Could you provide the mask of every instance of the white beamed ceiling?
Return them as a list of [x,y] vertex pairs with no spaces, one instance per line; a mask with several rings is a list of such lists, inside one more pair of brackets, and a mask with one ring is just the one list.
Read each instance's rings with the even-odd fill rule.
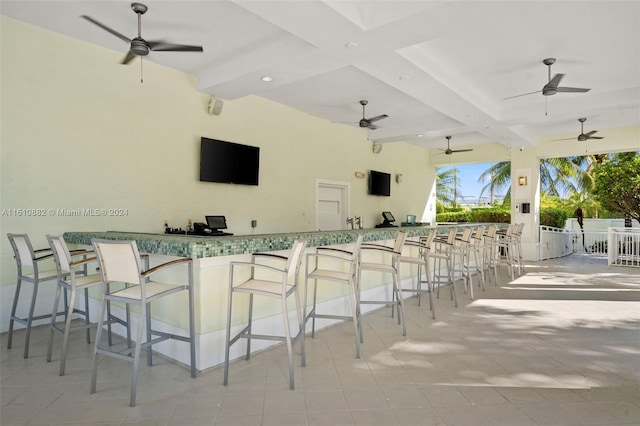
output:
[[[535,145],[536,139],[579,134],[578,117],[587,117],[585,131],[596,130],[604,137],[607,129],[640,125],[640,2],[594,1],[459,1],[150,1],[144,2],[150,9],[142,18],[142,36],[146,39],[204,46],[204,53],[152,52],[147,59],[196,76],[199,91],[230,100],[249,95],[261,96],[343,125],[356,125],[362,114],[359,100],[368,99],[367,117],[388,113],[389,118],[377,122],[378,130],[368,130],[368,138],[378,142],[403,141],[431,149],[445,146],[445,135],[452,135],[451,147],[497,142],[510,146]],[[123,53],[129,49],[125,42],[79,17],[86,14],[132,39],[137,34],[137,21],[129,2],[115,1],[1,1],[1,14]],[[547,97],[539,93],[507,100],[503,98],[542,89],[547,80],[547,68],[541,61],[550,56],[558,59],[551,72],[566,74],[560,86],[592,88],[585,94],[562,93]],[[259,80],[265,74],[275,78],[270,84]],[[136,67],[131,67],[132,79],[138,78]],[[105,63],[104,67],[122,67],[117,63]]]

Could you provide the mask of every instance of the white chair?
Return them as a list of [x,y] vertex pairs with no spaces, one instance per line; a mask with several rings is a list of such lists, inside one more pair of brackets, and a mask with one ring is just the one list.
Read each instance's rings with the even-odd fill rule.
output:
[[[241,338],[247,339],[246,359],[250,359],[250,349],[251,339],[286,341],[288,353],[290,386],[291,391],[295,388],[293,361],[293,342],[300,340],[303,367],[305,366],[304,335],[304,321],[299,292],[298,279],[299,270],[306,245],[306,241],[295,241],[288,257],[278,255],[270,253],[254,253],[251,262],[231,262],[229,274],[228,308],[224,371],[224,386],[228,384],[230,353],[230,347]],[[285,336],[252,334],[253,296],[261,296],[280,299],[282,306],[282,311]],[[232,338],[231,329],[233,298],[234,293],[244,293],[249,295],[249,314],[247,326]],[[292,338],[289,322],[287,303],[289,296],[294,296],[299,328],[297,335]],[[285,263],[281,268],[274,266],[258,263],[262,259],[278,259]],[[238,284],[234,283],[236,276],[246,276],[247,272],[250,277]],[[270,278],[277,275],[278,280]]]
[[[454,307],[458,307],[457,295],[455,287],[456,254],[454,250],[457,231],[455,227],[451,227],[446,237],[436,235],[433,241],[431,249],[429,252],[429,258],[434,260],[434,272],[433,285],[437,284],[436,297],[439,298],[440,294],[440,287],[445,286],[449,286],[451,299],[454,303]],[[445,264],[446,276],[442,272],[442,264],[443,260]]]
[[454,269],[454,279],[456,278],[458,273],[464,284],[463,290],[464,289],[465,294],[469,288],[470,299],[474,299],[472,278],[470,262],[471,244],[471,237],[473,230],[471,227],[466,226],[460,235],[455,237],[453,249],[453,256],[458,260],[453,263],[457,266]]
[[478,286],[484,291],[486,290],[484,273],[485,269],[484,259],[484,237],[485,225],[479,225],[473,231],[470,238],[470,245],[469,262],[474,261],[470,266],[474,274],[476,274],[478,278]]
[[[398,260],[401,255],[406,236],[405,232],[399,232],[395,240],[393,248],[382,245],[370,243],[363,243],[360,249],[360,260],[358,263],[357,294],[358,296],[357,305],[366,304],[391,305],[392,309],[391,316],[394,317],[394,307],[398,306],[398,324],[402,324],[402,330],[403,336],[406,336],[406,324],[404,312],[402,292],[398,268]],[[385,273],[392,275],[392,298],[391,303],[387,300],[378,301],[374,300],[361,300],[362,288],[362,271],[372,271]],[[362,262],[362,255],[367,252],[374,252],[387,254],[388,262],[384,263],[370,262]],[[361,343],[363,340],[363,333],[361,324],[360,329]]]
[[[416,255],[412,256],[404,255],[399,256],[398,261],[400,266],[404,263],[417,266],[417,280],[415,289],[409,288],[402,288],[402,292],[415,292],[418,299],[418,306],[421,306],[421,296],[424,291],[421,284],[426,283],[429,296],[429,305],[432,312],[432,318],[435,319],[435,307],[433,301],[433,286],[431,276],[429,255],[432,243],[436,233],[436,229],[432,228],[426,237],[420,237],[418,241],[406,240],[403,248],[413,248]],[[425,278],[423,280],[423,270]]]
[[524,223],[519,223],[515,226],[513,234],[514,242],[513,244],[515,249],[516,255],[516,262],[518,270],[518,274],[521,275],[525,273],[524,265],[522,248],[522,244],[521,240],[524,227]]
[[[94,239],[92,241],[95,253],[99,261],[102,280],[105,284],[96,336],[91,378],[90,393],[96,393],[98,354],[104,355],[127,361],[132,363],[130,406],[135,406],[138,369],[142,349],[147,349],[147,364],[152,366],[152,345],[171,339],[189,343],[191,377],[196,378],[194,301],[193,282],[193,261],[189,258],[183,258],[164,263],[145,270],[135,241],[118,241]],[[101,346],[101,339],[107,306],[111,301],[138,307],[140,314],[134,346],[121,350]],[[153,329],[151,318],[151,303],[159,299],[183,291],[188,291],[188,301],[189,333],[188,337]],[[179,265],[186,265],[188,270],[188,283],[175,285],[152,281],[151,277],[154,273]],[[129,284],[121,289],[109,291],[108,284],[115,282]],[[143,343],[145,329],[146,327],[146,341]]]
[[[12,344],[12,340],[15,322],[25,325],[26,330],[24,352],[24,358],[28,358],[29,354],[29,345],[32,325],[34,321],[51,317],[51,313],[39,315],[35,315],[35,307],[40,283],[49,282],[55,282],[58,276],[57,269],[45,270],[41,270],[40,266],[42,262],[52,258],[51,248],[34,250],[27,234],[13,234],[9,233],[7,236],[13,250],[17,268],[17,283],[10,315],[7,348],[11,350]],[[25,316],[18,316],[16,313],[23,282],[31,283],[33,287],[28,312]],[[64,315],[66,311],[54,313],[55,316]],[[66,292],[65,294],[65,307],[66,305]]]
[[[360,359],[360,311],[357,301],[356,277],[359,254],[364,235],[360,234],[357,239],[352,251],[331,247],[317,247],[314,253],[306,254],[305,285],[305,295],[303,309],[305,313],[305,325],[310,318],[312,320],[311,337],[315,337],[315,330],[316,318],[352,320],[354,324],[355,336],[356,357]],[[316,312],[317,302],[317,289],[319,280],[335,282],[346,286],[349,295],[351,312],[350,316],[334,314],[320,314]],[[313,280],[313,300],[311,310],[306,314],[308,284],[309,280]]]
[[[59,372],[61,376],[65,373],[66,356],[70,330],[86,329],[87,344],[91,341],[89,328],[93,325],[89,323],[89,302],[88,289],[102,284],[101,276],[97,274],[87,274],[87,264],[97,260],[92,250],[74,251],[73,255],[77,260],[72,260],[72,256],[62,236],[48,236],[47,239],[54,255],[57,271],[57,282],[56,293],[52,311],[47,356],[47,362],[51,362],[54,332],[63,336],[61,348]],[[70,293],[68,304],[65,308],[65,319],[63,328],[58,327],[56,323],[56,314],[59,308],[60,296],[63,291]],[[84,290],[84,310],[75,307],[78,290]],[[74,313],[84,316],[84,324],[71,326]],[[83,267],[83,271],[78,271],[78,267]]]
[[497,235],[499,259],[499,264],[503,264],[507,266],[510,278],[513,280],[515,276],[515,268],[517,268],[517,248],[515,242],[515,238],[514,234],[516,225],[510,223],[506,229],[499,229],[496,234]]
[[497,271],[500,260],[498,245],[498,237],[496,234],[498,228],[497,225],[490,225],[483,237],[484,241],[483,254],[485,268],[488,272],[488,277],[493,276],[494,283],[497,287]]

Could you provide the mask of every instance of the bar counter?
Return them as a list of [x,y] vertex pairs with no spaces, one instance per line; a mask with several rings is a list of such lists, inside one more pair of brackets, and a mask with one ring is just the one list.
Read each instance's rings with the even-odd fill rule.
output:
[[[296,239],[307,240],[309,253],[317,246],[332,246],[351,250],[360,233],[365,235],[365,240],[392,246],[399,231],[406,232],[408,238],[415,238],[428,234],[432,227],[424,226],[408,226],[383,228],[253,235],[225,236],[201,236],[123,232],[67,232],[63,234],[67,243],[74,246],[91,246],[91,239],[135,240],[141,253],[149,253],[150,267],[178,258],[188,257],[193,259],[196,329],[196,364],[199,371],[221,364],[224,359],[225,336],[229,275],[229,263],[233,261],[250,261],[253,252],[271,252],[286,255]],[[175,295],[157,302],[152,311],[154,322],[167,332],[185,335],[188,329],[186,293]],[[280,301],[261,300],[256,302],[254,314],[254,327],[266,331],[269,335],[283,332]],[[340,314],[350,311],[348,294],[344,286],[328,283],[318,288],[318,311]],[[391,300],[391,278],[390,274],[368,273],[363,276],[362,294],[365,300]],[[154,350],[185,364],[189,363],[188,346],[182,342],[167,341],[154,346]],[[240,298],[234,299],[233,331],[246,324],[247,302]],[[173,271],[161,271],[155,279],[169,283],[187,283],[186,267]],[[401,270],[402,287],[413,288],[417,269],[407,266]],[[99,312],[100,293],[92,293],[90,301],[91,310],[94,314]],[[251,346],[252,352],[262,350],[275,343],[255,340]],[[365,261],[388,262],[388,254],[375,253]],[[244,356],[244,344],[232,347],[231,359]],[[338,321],[318,319],[316,330],[332,325]],[[301,287],[305,285],[305,259],[298,276]],[[292,324],[296,324],[293,304],[288,308]],[[132,312],[132,325],[136,328],[138,319],[137,313]],[[438,226],[439,232],[448,232],[449,226]],[[116,327],[113,331],[122,335],[127,330]],[[363,313],[377,307],[363,306]],[[118,306],[112,306],[117,315]],[[90,321],[98,321],[93,316]]]
[[313,247],[354,243],[360,234],[365,234],[364,241],[390,240],[395,238],[397,232],[402,231],[406,233],[408,238],[428,235],[430,227],[424,226],[406,226],[404,227],[395,227],[330,231],[323,231],[288,233],[229,236],[203,236],[179,234],[160,234],[116,231],[100,232],[64,232],[64,239],[68,244],[91,245],[92,238],[118,240],[135,240],[141,253],[157,254],[180,257],[201,258],[245,254],[261,252],[286,250],[292,247],[294,241],[298,239],[307,241],[307,247]]

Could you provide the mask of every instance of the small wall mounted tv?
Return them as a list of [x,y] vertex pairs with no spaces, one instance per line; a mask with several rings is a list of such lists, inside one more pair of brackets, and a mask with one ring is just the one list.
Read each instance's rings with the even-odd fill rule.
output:
[[253,185],[257,186],[259,181],[259,170],[260,148],[246,145],[202,137],[201,142],[200,169],[200,181],[248,185]]
[[369,195],[386,196],[390,196],[391,182],[391,175],[388,173],[372,170],[371,170],[369,174]]

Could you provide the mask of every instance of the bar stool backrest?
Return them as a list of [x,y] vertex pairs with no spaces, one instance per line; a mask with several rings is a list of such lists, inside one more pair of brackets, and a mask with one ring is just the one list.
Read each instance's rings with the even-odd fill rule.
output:
[[455,242],[455,238],[457,233],[457,229],[455,227],[451,227],[449,230],[449,232],[446,243],[449,245],[453,245]]
[[48,240],[53,252],[56,265],[58,269],[59,274],[71,273],[72,269],[70,265],[71,261],[71,257],[70,253],[66,244],[61,236],[47,236],[47,240]]
[[301,263],[306,245],[306,241],[296,240],[293,245],[289,256],[287,261],[286,268],[288,280],[290,282],[297,282],[297,278],[299,267]]
[[473,228],[471,227],[465,227],[462,234],[461,239],[463,242],[468,243],[470,240],[471,236],[473,232]]
[[364,240],[364,234],[360,234],[357,239],[354,245],[351,258],[352,262],[357,262],[357,261],[359,257],[359,252],[362,244]]
[[100,268],[104,282],[122,282],[132,284],[143,284],[144,280],[141,274],[143,270],[139,252],[135,241],[119,241],[95,239],[92,241],[95,251],[100,263]]
[[483,225],[479,225],[476,229],[472,237],[478,240],[481,240],[483,237],[485,226]]
[[490,225],[487,229],[485,236],[486,237],[490,239],[494,239],[497,230],[497,226],[495,225]]
[[436,233],[436,229],[432,228],[427,236],[423,237],[420,238],[420,242],[425,246],[427,250],[430,250],[434,240]]
[[406,237],[406,233],[404,232],[399,232],[396,238],[394,246],[394,252],[399,253],[402,251]]
[[35,268],[34,259],[35,255],[32,246],[28,237],[26,234],[7,234],[14,252],[15,257],[18,267],[25,266]]

